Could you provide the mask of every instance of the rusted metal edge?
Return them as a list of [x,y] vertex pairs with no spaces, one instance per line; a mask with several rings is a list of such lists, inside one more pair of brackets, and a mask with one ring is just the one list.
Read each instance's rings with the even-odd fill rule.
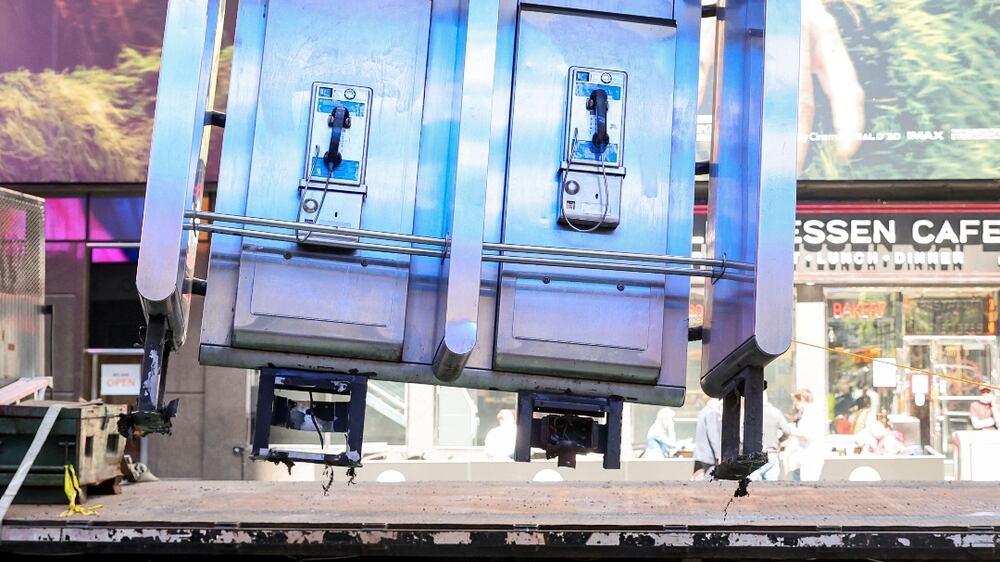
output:
[[469,556],[481,553],[518,555],[612,557],[647,555],[692,555],[703,557],[766,555],[770,558],[876,556],[881,560],[932,557],[938,559],[994,559],[1000,552],[1000,536],[995,528],[958,531],[844,529],[839,531],[758,529],[754,530],[554,530],[531,529],[511,530],[352,529],[334,528],[319,529],[257,528],[118,526],[25,525],[12,522],[3,528],[0,551],[14,552],[51,553],[238,554],[243,552],[285,554],[328,554],[334,550],[340,555],[454,555]]

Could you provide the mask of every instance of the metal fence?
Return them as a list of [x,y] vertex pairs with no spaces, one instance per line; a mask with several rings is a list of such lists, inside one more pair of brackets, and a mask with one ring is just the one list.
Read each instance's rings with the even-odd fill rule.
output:
[[45,222],[44,200],[0,187],[0,379],[44,376],[45,325],[44,318],[45,256],[44,226]]

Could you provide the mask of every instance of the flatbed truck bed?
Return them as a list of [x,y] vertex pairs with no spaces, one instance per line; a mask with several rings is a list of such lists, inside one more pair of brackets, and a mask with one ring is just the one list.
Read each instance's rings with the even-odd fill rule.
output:
[[743,558],[992,559],[1000,557],[1000,485],[993,483],[751,483],[748,497],[734,498],[735,482],[649,483],[521,483],[443,482],[365,483],[349,485],[339,476],[327,494],[319,482],[284,482],[160,481],[125,486],[121,495],[92,497],[88,503],[104,504],[99,516],[60,518],[64,505],[14,505],[0,530],[0,551],[23,553],[79,553],[168,555],[187,554],[213,555],[247,553],[293,556],[573,557],[591,559],[633,557],[680,558]]

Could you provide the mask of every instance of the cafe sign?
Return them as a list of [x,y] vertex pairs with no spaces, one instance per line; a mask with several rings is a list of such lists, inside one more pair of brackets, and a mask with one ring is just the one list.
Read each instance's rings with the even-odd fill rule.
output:
[[863,274],[869,272],[919,275],[941,273],[1000,273],[1000,204],[896,204],[886,205],[864,204],[804,204],[799,206],[795,226],[795,273]]
[[[985,282],[1000,281],[1000,204],[862,203],[827,204],[803,203],[797,206],[794,236],[794,262],[797,281],[823,283],[827,281],[858,283],[881,281],[900,282],[900,278],[914,282]],[[695,211],[698,219],[694,223],[694,256],[710,255],[706,242],[707,207],[699,204]]]

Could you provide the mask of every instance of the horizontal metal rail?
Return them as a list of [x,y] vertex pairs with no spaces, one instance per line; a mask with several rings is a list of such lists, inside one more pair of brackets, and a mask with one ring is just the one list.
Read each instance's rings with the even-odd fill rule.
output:
[[613,271],[670,275],[679,275],[710,278],[721,277],[729,278],[731,275],[712,269],[701,269],[648,265],[594,261],[567,260],[547,258],[540,258],[505,255],[492,255],[488,254],[483,256],[483,262],[509,263],[525,265],[532,265]]
[[[485,262],[546,266],[665,275],[681,275],[695,277],[739,279],[740,276],[717,269],[702,269],[597,261],[568,260],[549,258],[539,258],[511,255],[499,255],[487,254],[482,256]],[[445,249],[439,250],[348,241],[320,240],[312,239],[310,245],[391,253],[443,258],[448,254]],[[183,227],[188,230],[288,242],[299,242],[295,235],[284,234],[206,224],[190,224]]]
[[241,224],[281,228],[321,234],[345,235],[440,246],[447,246],[447,240],[442,238],[364,230],[298,222],[233,215],[204,211],[188,211],[184,214],[186,218]]
[[[753,271],[755,266],[748,263],[718,259],[608,251],[583,248],[561,248],[490,242],[484,242],[483,251],[510,252],[591,258],[632,262],[640,261],[709,267],[713,270],[661,267],[630,263],[597,262],[578,260],[567,260],[505,255],[483,254],[483,261],[498,263],[518,263],[528,265],[539,265],[674,275],[690,275],[698,277],[731,277],[725,274],[730,270]],[[329,226],[311,223],[249,217],[204,211],[188,211],[185,216],[192,219],[270,227],[337,236],[354,236],[443,247],[441,251],[424,248],[411,248],[363,242],[335,241],[309,241],[315,245],[434,257],[445,257],[449,240],[443,238]],[[212,225],[198,224],[187,229],[292,242],[299,242],[296,236]]]
[[[446,256],[446,251],[442,249],[438,250],[431,249],[347,241],[323,241],[311,239],[307,242],[314,246],[324,246],[337,248],[369,250],[379,252],[435,257],[441,258]],[[240,228],[220,226],[213,224],[189,224],[184,226],[185,230],[233,235],[254,238],[296,243],[301,242],[295,235],[258,231]],[[337,233],[339,235],[343,235],[342,231]]]
[[577,257],[587,257],[628,261],[643,261],[691,265],[718,268],[734,269],[750,271],[754,269],[752,265],[744,262],[735,262],[709,258],[693,258],[681,256],[662,255],[596,250],[577,248],[565,248],[483,242],[483,250],[570,256]]

